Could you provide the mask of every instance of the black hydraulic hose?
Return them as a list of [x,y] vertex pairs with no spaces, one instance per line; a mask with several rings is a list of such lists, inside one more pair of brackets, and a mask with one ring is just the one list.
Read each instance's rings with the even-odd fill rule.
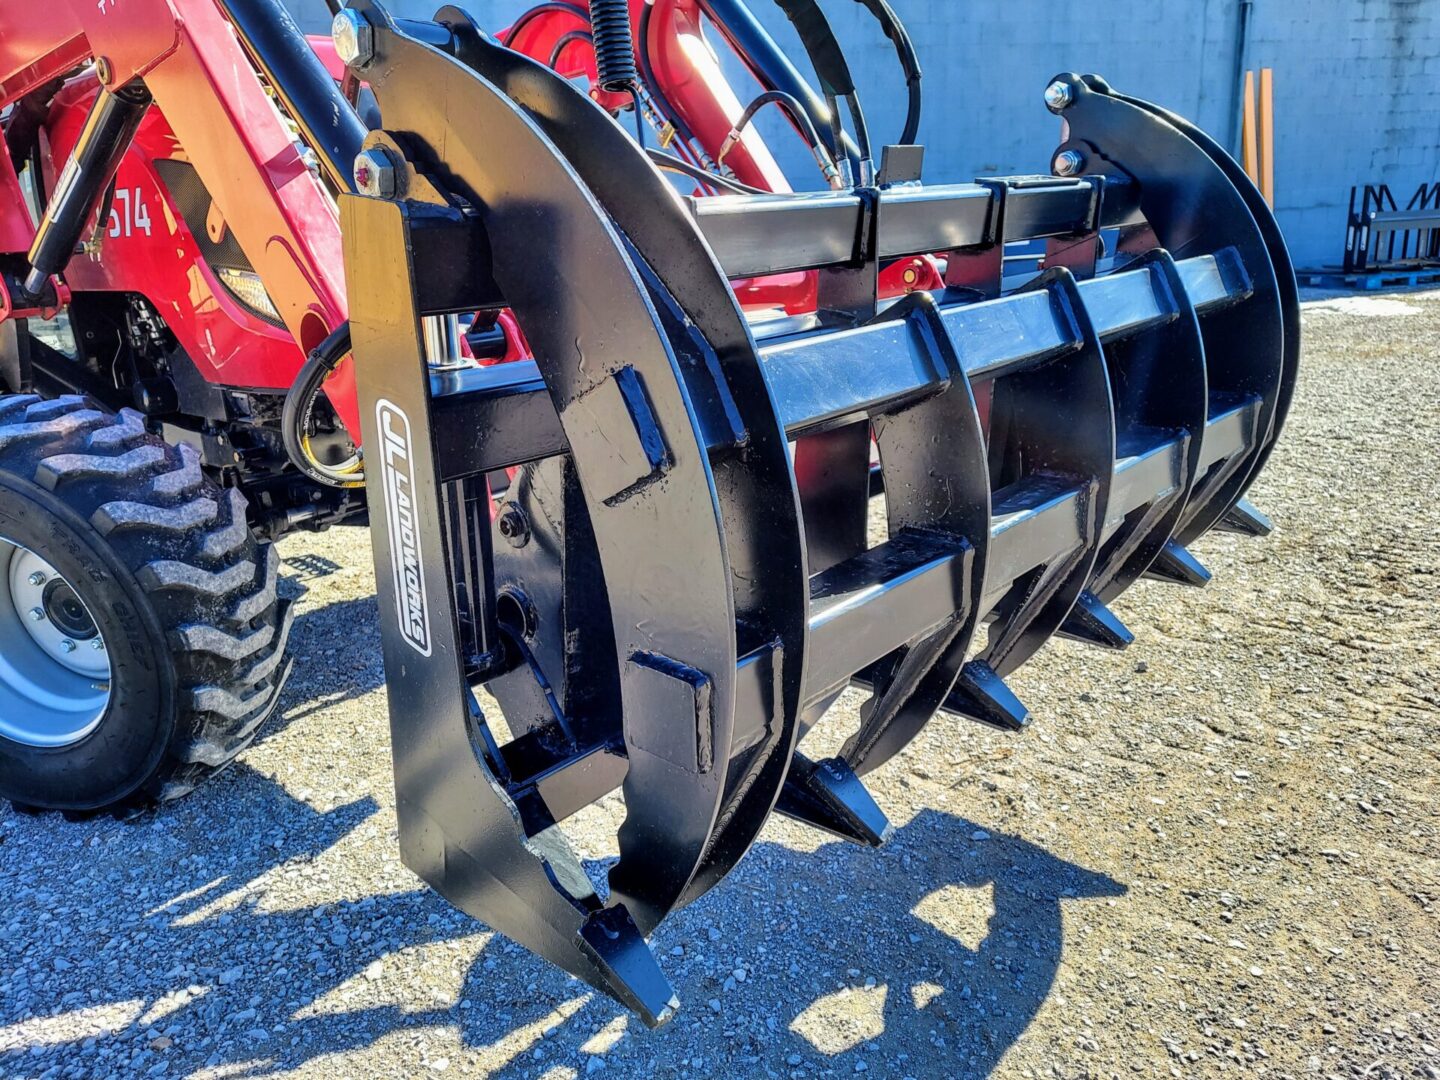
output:
[[908,83],[908,101],[906,122],[899,141],[899,145],[914,145],[918,135],[922,103],[922,92],[918,77],[914,82]]
[[666,96],[654,73],[649,54],[649,29],[654,5],[646,3],[642,10],[639,22],[637,59],[642,80],[655,106],[671,126],[677,138],[693,156],[694,134]]
[[703,183],[712,185],[733,194],[773,194],[768,191],[710,171],[685,161],[675,156],[653,148],[646,148],[646,155],[659,167],[683,174]]
[[880,23],[883,31],[894,45],[905,76],[908,94],[906,121],[899,140],[899,145],[913,145],[918,134],[922,101],[921,84],[922,74],[914,45],[903,23],[886,0],[855,0],[870,11]]
[[851,95],[855,92],[855,85],[843,51],[828,21],[815,0],[775,0],[795,28],[820,80],[822,92],[840,97]]
[[724,158],[740,140],[743,132],[761,108],[770,103],[775,103],[787,112],[809,147],[816,162],[828,182],[833,185],[839,183],[839,172],[826,144],[821,138],[808,112],[800,101],[789,93],[779,90],[769,90],[757,96],[746,108],[725,139],[717,155],[717,164],[723,162]]
[[[590,0],[590,19],[596,63],[598,86],[605,92],[635,94],[639,79],[633,45],[629,0]],[[636,108],[640,107],[637,99]]]
[[849,158],[859,172],[857,179],[862,184],[871,183],[869,173],[873,168],[867,131],[857,89],[843,52],[830,24],[816,0],[774,0],[793,25],[814,68],[829,110],[832,135],[836,147],[844,145],[844,132],[836,107],[838,97],[846,100],[855,128],[856,153]]
[[[845,100],[851,114],[859,156],[863,168],[873,167],[872,151],[867,124],[857,91],[847,96]],[[869,178],[862,176],[861,183],[869,183]]]
[[574,30],[561,35],[557,40],[551,52],[548,64],[552,69],[556,69],[564,49],[571,44],[576,42],[593,43],[593,36],[587,31]]
[[[799,72],[792,61],[765,29],[744,0],[699,0],[702,10],[712,21],[735,53],[764,88],[784,89],[803,103],[824,137],[830,127],[831,116],[824,98]],[[838,142],[829,143],[827,147],[836,159],[853,159],[855,152],[853,140],[842,134]]]
[[739,119],[733,126],[732,131],[737,135],[745,129],[759,110],[768,104],[775,103],[783,107],[800,130],[803,137],[809,146],[813,149],[822,144],[816,127],[801,103],[792,95],[784,91],[772,90],[758,95],[746,108]]
[[591,16],[582,6],[562,0],[549,0],[549,2],[541,3],[525,11],[509,29],[502,42],[506,47],[510,47],[515,38],[532,21],[542,15],[549,13],[565,12],[574,15],[589,24]]
[[310,354],[285,398],[281,421],[282,438],[288,459],[300,472],[311,479],[328,486],[350,488],[364,486],[364,476],[357,456],[352,463],[338,469],[327,466],[316,460],[310,450],[310,430],[323,383],[351,350],[350,326],[347,320],[329,334]]

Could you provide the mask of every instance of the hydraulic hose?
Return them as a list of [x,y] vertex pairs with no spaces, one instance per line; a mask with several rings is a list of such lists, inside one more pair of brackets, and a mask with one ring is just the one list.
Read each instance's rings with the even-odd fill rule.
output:
[[523,29],[536,19],[546,14],[557,13],[565,13],[570,14],[588,23],[591,15],[580,5],[562,0],[548,0],[529,9],[516,20],[505,34],[502,43],[507,47],[513,47],[513,43]]
[[914,45],[903,23],[886,0],[855,0],[870,11],[880,23],[883,31],[894,45],[905,76],[908,96],[906,120],[899,141],[899,145],[913,145],[917,138],[921,114],[922,99],[921,86],[922,74]]
[[[841,47],[828,20],[816,0],[774,0],[793,25],[814,68],[828,109],[834,145],[838,148],[845,145],[843,124],[837,108],[837,99],[845,99],[855,128],[856,153],[850,158],[862,185],[870,184],[873,165],[868,136],[856,86]],[[854,178],[847,164],[843,178],[846,185]]]
[[716,157],[717,164],[722,163],[724,158],[740,140],[744,131],[761,108],[772,102],[784,108],[802,134],[827,181],[833,185],[838,182],[839,173],[827,147],[821,139],[812,119],[800,101],[790,94],[779,90],[771,90],[759,95],[748,105],[723,142]]
[[576,43],[584,43],[593,44],[592,35],[587,31],[573,30],[560,36],[553,47],[549,58],[548,66],[556,70],[564,51],[569,45]]
[[311,431],[315,407],[320,398],[323,383],[351,350],[350,328],[347,320],[330,333],[310,354],[285,398],[281,422],[282,438],[289,461],[302,473],[311,479],[328,486],[344,488],[359,488],[365,483],[359,452],[341,466],[329,466],[317,461],[311,449]]
[[703,184],[707,184],[733,194],[772,194],[772,192],[743,183],[730,177],[724,176],[688,162],[675,156],[653,148],[645,148],[647,156],[659,167],[685,175]]

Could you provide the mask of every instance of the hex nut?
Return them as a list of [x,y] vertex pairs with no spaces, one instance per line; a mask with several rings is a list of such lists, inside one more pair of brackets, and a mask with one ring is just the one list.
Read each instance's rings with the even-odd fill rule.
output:
[[1047,106],[1052,112],[1059,113],[1073,103],[1075,96],[1073,87],[1068,83],[1057,79],[1047,87],[1044,93],[1044,99]]
[[353,175],[357,191],[361,195],[382,198],[394,198],[396,191],[396,166],[390,154],[382,148],[372,148],[361,153],[355,159]]
[[362,68],[367,65],[374,56],[374,29],[362,14],[352,9],[346,8],[338,12],[332,21],[331,34],[337,55],[348,67]]
[[1067,150],[1056,155],[1053,164],[1053,170],[1056,175],[1062,177],[1073,177],[1083,171],[1086,162],[1083,154],[1075,150]]

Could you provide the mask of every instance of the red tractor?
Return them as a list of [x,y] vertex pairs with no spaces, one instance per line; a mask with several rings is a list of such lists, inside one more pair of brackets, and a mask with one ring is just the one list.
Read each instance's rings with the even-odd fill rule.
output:
[[[922,178],[920,63],[904,26],[885,0],[860,0],[895,48],[911,107],[896,142],[874,147],[843,51],[815,0],[781,0],[815,69],[815,90],[739,0],[568,0],[542,3],[494,37],[453,6],[428,21],[397,20],[376,0],[336,8],[333,41],[304,39],[277,0],[59,0],[0,12],[0,743],[0,794],[25,809],[128,814],[185,793],[248,746],[281,697],[290,618],[273,541],[291,531],[367,521],[373,530],[404,856],[453,902],[658,1022],[674,1002],[644,939],[665,915],[720,881],[775,809],[862,844],[881,844],[889,830],[862,777],[901,750],[938,711],[1017,731],[1029,715],[1003,680],[1056,633],[1117,649],[1131,638],[1107,604],[1142,576],[1202,585],[1207,575],[1185,546],[1215,526],[1262,536],[1270,526],[1242,497],[1277,439],[1294,384],[1299,342],[1293,272],[1269,209],[1228,155],[1185,121],[1090,77],[1064,73],[1041,90],[1065,129],[1048,174],[933,185]],[[596,891],[563,838],[564,818],[619,787],[627,807],[607,888]],[[782,110],[817,164],[809,191],[793,191],[751,121],[766,106]],[[800,743],[847,685],[872,692],[841,754],[816,762]],[[725,80],[715,47],[733,50],[762,89],[747,106]],[[886,537],[866,532],[875,499],[884,499]],[[473,691],[483,684],[504,715],[487,717]]]

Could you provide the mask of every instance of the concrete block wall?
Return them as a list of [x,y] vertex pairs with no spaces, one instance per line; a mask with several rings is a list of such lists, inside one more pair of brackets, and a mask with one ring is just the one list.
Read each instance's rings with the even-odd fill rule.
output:
[[1276,68],[1275,141],[1277,216],[1301,266],[1335,262],[1340,258],[1350,184],[1388,181],[1402,206],[1419,183],[1440,180],[1440,0],[1257,0],[1249,47],[1250,66]]
[[[1065,70],[1100,73],[1120,90],[1155,101],[1194,120],[1224,144],[1232,146],[1239,103],[1236,73],[1241,0],[1107,0],[1059,5],[1050,0],[891,0],[915,40],[925,74],[926,101],[920,139],[927,145],[927,178],[964,181],[980,175],[1046,171],[1060,128],[1040,101],[1048,77]],[[1244,65],[1275,68],[1277,215],[1300,266],[1334,262],[1340,257],[1349,187],[1356,183],[1389,181],[1403,201],[1420,182],[1440,180],[1440,0],[1252,0]],[[895,138],[903,122],[904,93],[892,47],[862,7],[847,0],[827,0],[826,9],[850,57],[876,144]],[[814,187],[818,178],[809,156],[773,109],[759,123],[797,187]],[[770,0],[751,0],[753,10],[808,73],[802,52],[788,22]],[[501,28],[532,3],[528,0],[460,0],[485,24]],[[322,0],[287,0],[307,30],[322,30],[328,23]],[[394,0],[397,13],[426,18],[440,0]]]

